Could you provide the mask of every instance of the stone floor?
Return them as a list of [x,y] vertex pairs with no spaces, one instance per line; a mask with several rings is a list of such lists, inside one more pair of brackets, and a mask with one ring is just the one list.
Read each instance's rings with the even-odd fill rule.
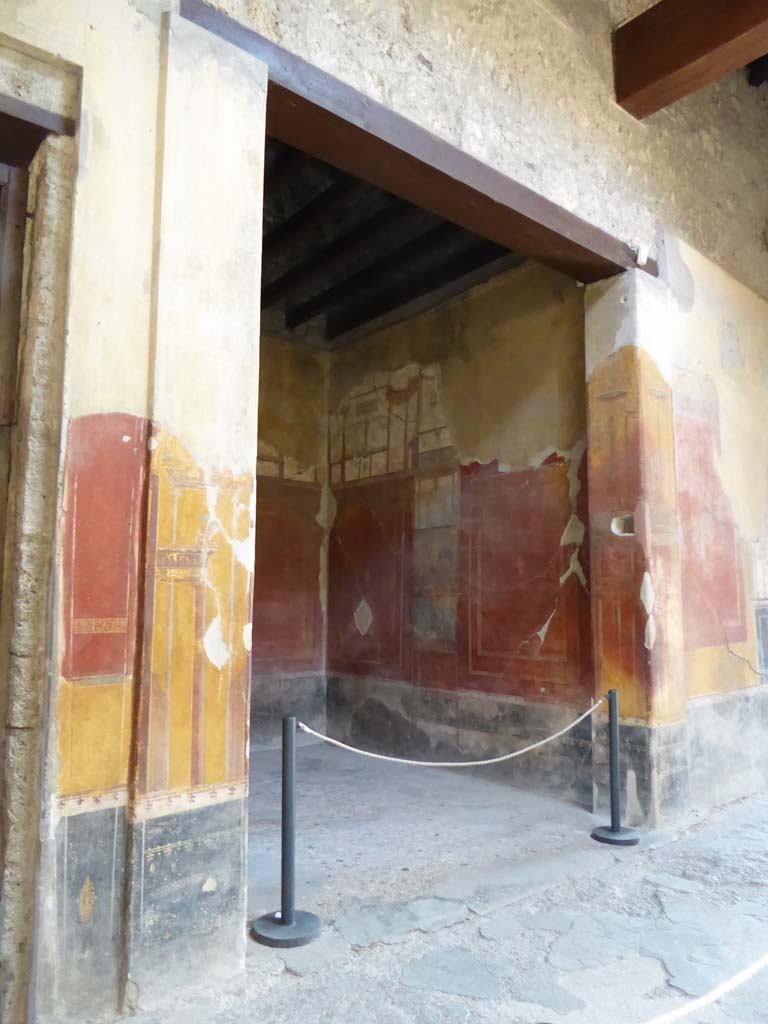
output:
[[[476,1024],[641,1024],[706,992],[768,952],[768,798],[758,797],[719,810],[705,823],[694,818],[673,831],[644,836],[640,847],[624,851],[597,845],[588,836],[595,819],[580,808],[509,787],[502,771],[416,769],[384,764],[314,745],[299,750],[299,907],[319,913],[326,924],[323,937],[311,946],[279,954],[249,941],[246,975],[214,994],[197,993],[165,1010],[137,1018],[144,1024],[165,1024],[182,1019],[199,1024],[275,1024],[279,1022]],[[276,752],[255,754],[252,764],[249,912],[254,915],[277,906],[279,857],[279,766]],[[697,1024],[768,1023],[768,970],[713,1006],[686,1018]]]

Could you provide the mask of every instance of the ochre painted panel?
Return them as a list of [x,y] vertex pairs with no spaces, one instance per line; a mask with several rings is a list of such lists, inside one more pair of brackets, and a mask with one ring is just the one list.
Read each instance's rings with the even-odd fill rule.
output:
[[151,463],[144,651],[146,669],[142,687],[138,749],[140,795],[242,781],[245,773],[246,704],[250,640],[251,566],[243,561],[248,539],[253,478],[212,471],[205,474],[173,436],[156,428]]
[[59,751],[60,769],[58,795],[62,797],[101,793],[125,787],[128,779],[133,688],[131,682],[100,684],[84,684],[61,679],[60,684],[58,709]]
[[[65,640],[59,696],[60,795],[97,794],[129,784],[128,769],[132,742],[136,749],[138,795],[193,791],[196,787],[243,781],[245,774],[252,568],[248,559],[253,476],[202,471],[174,437],[156,427],[151,447],[145,421],[119,413],[85,417],[71,424],[65,463],[67,510],[62,529],[65,554],[62,566],[63,617]],[[138,734],[132,737],[137,627],[142,619],[143,675],[138,692]],[[144,563],[139,551],[145,539]],[[141,599],[144,615],[136,614]]]
[[[640,415],[640,382],[637,350],[625,346],[594,369],[588,386],[589,432],[589,513],[591,537],[591,586],[594,629],[595,683],[598,694],[616,687],[620,692],[622,713],[628,717],[647,718],[650,708],[650,658],[642,642],[646,619],[640,600],[640,591],[646,564],[645,554],[635,532],[635,518],[642,497]],[[616,520],[626,532],[621,536],[616,533]]]

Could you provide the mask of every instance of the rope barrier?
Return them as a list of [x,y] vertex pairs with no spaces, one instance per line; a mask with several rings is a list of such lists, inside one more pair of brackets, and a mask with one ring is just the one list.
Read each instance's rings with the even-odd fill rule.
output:
[[618,692],[612,688],[606,696],[592,702],[589,708],[573,721],[556,732],[519,750],[488,759],[457,762],[419,761],[395,757],[362,750],[320,733],[290,715],[283,717],[282,769],[281,864],[281,908],[254,920],[251,929],[252,937],[264,945],[281,948],[300,946],[312,941],[320,932],[321,924],[316,915],[295,908],[295,745],[297,728],[321,741],[343,750],[376,760],[421,767],[438,768],[472,767],[494,765],[526,754],[564,735],[595,712],[607,699],[609,707],[609,746],[611,809],[611,826],[594,828],[591,836],[598,841],[618,845],[635,845],[639,839],[635,831],[621,827],[619,792],[619,729]]
[[749,980],[762,970],[768,967],[768,954],[767,954],[731,978],[704,995],[674,1010],[666,1012],[645,1023],[648,1024],[671,1024],[686,1017],[695,1011],[700,1010],[718,1001],[724,996]]
[[602,697],[594,703],[580,716],[557,732],[541,740],[535,742],[519,750],[484,760],[453,762],[423,761],[413,760],[375,753],[354,747],[316,731],[301,721],[297,722],[298,727],[305,733],[338,748],[370,758],[378,760],[414,766],[434,768],[455,768],[489,766],[510,760],[530,752],[564,735],[593,713],[607,698]]

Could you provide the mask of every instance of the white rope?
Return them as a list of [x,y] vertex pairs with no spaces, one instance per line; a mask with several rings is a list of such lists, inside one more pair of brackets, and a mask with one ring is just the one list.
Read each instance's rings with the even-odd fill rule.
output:
[[341,749],[374,759],[408,765],[435,768],[446,768],[487,766],[503,762],[523,755],[560,737],[568,732],[590,715],[607,699],[603,697],[591,705],[589,709],[572,722],[554,734],[531,744],[519,750],[489,759],[473,761],[453,762],[436,762],[412,760],[374,753],[357,748],[315,731],[301,721],[297,722],[300,729],[304,732]]
[[762,957],[730,979],[722,983],[708,993],[674,1010],[666,1012],[645,1023],[647,1024],[670,1024],[683,1018],[720,1000],[723,996],[748,981],[760,971],[768,966],[768,954]]

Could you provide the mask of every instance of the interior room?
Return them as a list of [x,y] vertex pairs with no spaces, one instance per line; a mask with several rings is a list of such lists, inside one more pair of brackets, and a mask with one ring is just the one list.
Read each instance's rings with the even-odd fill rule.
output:
[[[588,706],[592,693],[587,522],[583,288],[575,282],[274,140],[268,140],[266,167],[256,544],[253,609],[251,740],[254,750],[278,744],[281,717],[290,712],[315,728],[365,749],[422,759],[492,756],[549,734]],[[591,804],[591,732],[588,721],[563,741],[519,762],[507,773],[514,781],[552,788],[567,798]]]

